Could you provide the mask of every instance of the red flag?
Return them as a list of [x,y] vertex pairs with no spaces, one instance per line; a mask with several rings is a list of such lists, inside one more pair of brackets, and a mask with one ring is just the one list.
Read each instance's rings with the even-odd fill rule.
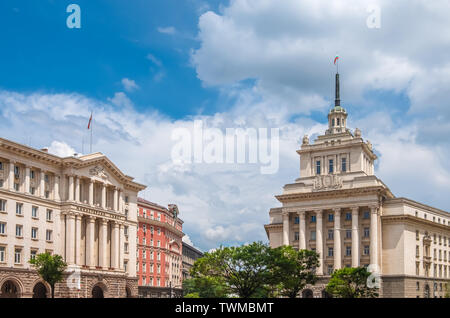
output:
[[87,129],[89,130],[91,125],[92,119],[92,111],[91,114],[88,125]]
[[339,57],[337,54],[334,60],[334,64],[336,65],[336,63],[339,58]]

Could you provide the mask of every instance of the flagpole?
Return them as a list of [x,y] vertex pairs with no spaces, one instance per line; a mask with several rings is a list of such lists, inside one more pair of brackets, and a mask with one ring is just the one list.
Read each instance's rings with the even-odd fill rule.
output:
[[[92,118],[91,125],[90,129],[91,127],[90,131],[91,129],[90,142],[90,152],[92,155],[92,145],[93,131],[92,133],[93,129],[93,116]],[[92,117],[92,112],[91,115]]]

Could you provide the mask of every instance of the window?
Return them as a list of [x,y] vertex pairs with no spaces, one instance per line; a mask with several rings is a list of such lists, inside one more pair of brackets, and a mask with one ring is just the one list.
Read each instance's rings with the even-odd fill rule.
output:
[[157,243],[157,247],[160,247],[160,240],[158,240]]
[[310,235],[310,239],[313,241],[317,240],[316,239],[316,231],[311,231]]
[[367,226],[365,229],[364,227],[364,237],[366,238],[370,236],[370,230]]
[[31,186],[30,187],[29,191],[31,195],[35,195],[35,188]]
[[333,229],[329,229],[328,232],[328,239],[333,240],[334,238],[334,231]]
[[351,246],[346,246],[346,256],[351,256]]
[[158,251],[157,256],[157,261],[160,261],[160,254]]
[[46,241],[52,241],[52,230],[46,230]]
[[337,118],[337,126],[340,126],[340,118]]
[[128,265],[128,261],[124,261],[124,269],[126,273],[127,271]]
[[316,215],[312,215],[311,218],[311,223],[315,223],[316,221]]
[[320,161],[316,161],[316,175],[320,175],[321,173],[321,163]]
[[3,179],[0,179],[0,188],[2,188],[4,184],[4,183]]
[[152,225],[150,228],[151,235],[152,234],[154,233],[154,229]]
[[143,245],[146,245],[146,239],[147,238],[143,237],[142,242]]
[[30,173],[30,178],[33,179],[35,178],[35,174],[34,170],[31,170]]
[[299,224],[299,217],[298,216],[294,218],[294,224]]
[[0,223],[0,235],[5,235],[6,233],[6,223]]
[[147,225],[143,224],[142,228],[143,230],[144,235],[146,232],[146,226]]
[[4,200],[0,200],[0,211],[2,212],[6,212],[6,202],[8,201]]
[[37,239],[38,228],[34,228],[34,226],[31,230],[31,238],[33,239]]
[[351,239],[352,235],[352,230],[346,230],[346,237],[347,239]]
[[127,196],[125,196],[125,203],[128,203],[129,201],[129,197]]
[[128,226],[124,226],[124,235],[127,236],[128,236]]
[[420,249],[418,245],[416,247],[416,257],[419,257],[420,255]]
[[161,231],[159,227],[157,230],[157,234],[160,235],[161,233]]
[[19,191],[19,183],[14,183],[14,189],[15,191]]
[[18,166],[14,166],[14,173],[16,178],[20,177],[19,176],[19,167]]
[[335,160],[331,159],[329,161],[329,172],[331,175],[334,171],[334,161]]
[[328,250],[328,255],[329,257],[333,257],[334,253],[334,251],[333,247],[329,247]]
[[22,236],[22,232],[23,228],[22,225],[16,225],[16,237],[17,237],[21,238]]
[[48,221],[52,221],[52,210],[48,209],[47,208],[46,215],[46,220]]
[[21,259],[22,249],[16,248],[15,251],[15,256],[14,260],[15,264],[21,264]]
[[45,174],[47,175],[44,175],[44,181],[48,183],[49,181],[49,175]]
[[35,259],[37,254],[37,250],[31,250],[30,253],[30,260],[31,260]]
[[346,166],[346,158],[342,158],[341,161],[341,168],[342,172],[346,172],[347,168],[346,170],[347,167]]
[[124,249],[125,253],[128,253],[128,243],[124,243]]
[[352,213],[351,212],[347,212],[346,215],[345,219],[347,220],[351,220],[352,218]]
[[38,207],[34,206],[32,206],[32,218],[38,218]]
[[334,220],[334,214],[330,213],[329,215],[328,213],[328,220],[329,222],[333,222]]
[[21,203],[16,203],[16,215],[22,215],[23,209],[23,204]]
[[364,255],[369,255],[370,251],[370,246],[369,245],[365,245],[364,248]]
[[335,124],[335,119],[333,117],[332,121],[332,125],[334,128]]
[[370,214],[369,211],[364,211],[363,216],[364,219],[369,219],[370,218]]
[[4,163],[0,162],[0,170],[3,170],[3,164]]
[[420,234],[419,230],[416,230],[416,240],[420,240]]
[[50,196],[50,192],[49,191],[45,191],[45,197],[47,200]]
[[299,232],[295,232],[294,235],[294,239],[295,241],[299,241]]
[[419,291],[420,289],[420,282],[416,282],[416,290]]
[[5,248],[4,246],[0,246],[0,263],[4,263],[6,258],[5,253]]

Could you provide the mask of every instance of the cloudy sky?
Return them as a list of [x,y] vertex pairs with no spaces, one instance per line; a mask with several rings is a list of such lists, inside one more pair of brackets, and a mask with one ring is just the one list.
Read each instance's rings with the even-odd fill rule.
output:
[[[159,0],[155,1],[83,0],[4,1],[0,1],[0,136],[38,148],[49,147],[52,152],[59,155],[88,152],[88,132],[86,128],[90,113],[94,112],[94,151],[104,152],[125,172],[149,187],[141,196],[160,204],[177,203],[185,223],[184,230],[197,247],[208,250],[217,246],[267,240],[263,226],[268,222],[268,210],[279,205],[274,196],[281,193],[283,184],[294,182],[299,175],[299,159],[296,151],[304,134],[315,137],[326,129],[326,115],[334,100],[334,55],[340,55],[341,93],[342,103],[349,113],[348,127],[361,129],[364,137],[372,142],[379,157],[375,171],[397,197],[404,196],[446,210],[450,210],[450,54],[450,2],[442,0],[425,1],[411,0],[384,1],[274,0]],[[258,164],[205,164],[175,165],[171,158],[173,146],[172,132],[181,127],[192,129],[194,120],[201,120],[208,128],[280,128],[280,168],[276,174],[262,175]],[[81,7],[81,29],[68,29],[66,7],[75,2]],[[374,15],[379,7],[379,28],[373,28]]]

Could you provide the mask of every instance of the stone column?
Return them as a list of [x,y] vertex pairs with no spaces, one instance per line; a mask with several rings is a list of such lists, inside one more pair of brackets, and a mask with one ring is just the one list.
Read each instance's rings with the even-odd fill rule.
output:
[[61,200],[60,193],[60,177],[59,175],[55,175],[54,178],[55,182],[54,187],[54,198],[56,201],[60,201]]
[[334,212],[334,269],[340,269],[341,267],[342,262],[341,257],[341,223],[340,216],[341,212],[340,209],[335,209]]
[[81,223],[82,225],[81,218],[82,218],[81,214],[77,214],[76,217],[76,224],[75,243],[75,261],[77,265],[82,265],[81,262]]
[[319,275],[323,275],[323,264],[324,260],[323,249],[323,233],[322,235],[323,227],[322,214],[322,210],[317,210],[315,211],[316,215],[316,251],[319,255],[319,261],[320,263],[318,268],[317,269],[317,274]]
[[287,212],[282,212],[283,222],[283,245],[289,245],[289,231],[290,233],[289,224],[289,213]]
[[101,219],[100,221],[99,236],[99,267],[106,268],[107,268],[108,264],[107,263],[107,220],[105,219]]
[[79,177],[75,177],[75,200],[76,202],[80,202],[80,179]]
[[119,225],[119,234],[120,238],[119,243],[119,267],[122,271],[124,268],[124,246],[125,240],[124,229],[124,225],[125,224],[121,223]]
[[30,167],[28,166],[26,166],[25,171],[25,192],[26,194],[30,194]]
[[92,268],[95,268],[96,264],[95,251],[95,217],[89,217],[87,218],[86,227],[86,265]]
[[44,198],[45,196],[45,172],[42,170],[41,169],[40,176],[40,197]]
[[124,211],[124,194],[123,190],[120,190],[119,193],[119,212],[123,213]]
[[10,161],[9,164],[9,175],[8,179],[9,183],[9,188],[12,192],[14,189],[14,171],[15,161]]
[[74,199],[74,178],[73,176],[69,176],[69,194],[68,199],[69,201],[73,201]]
[[113,203],[113,209],[114,211],[118,211],[118,189],[116,188],[114,188]]
[[306,249],[306,211],[301,211],[297,214],[299,214],[299,249],[302,250]]
[[66,258],[68,264],[74,264],[75,260],[74,258],[75,252],[75,215],[71,214],[68,214],[67,217],[68,222],[67,233],[67,238],[66,236],[67,244]]
[[357,207],[353,207],[352,210],[352,267],[359,267],[360,259],[360,255],[359,257],[360,252],[359,235],[359,208]]
[[115,269],[116,271],[119,267],[120,258],[119,247],[119,224],[115,221],[112,226],[112,232],[111,239],[112,237],[111,243],[112,241],[111,253],[111,257],[112,263],[111,267]]
[[370,206],[371,212],[370,234],[370,263],[373,264],[377,264],[378,266],[378,244],[377,240],[378,218],[378,207],[374,206],[372,206],[371,208]]
[[102,186],[101,201],[101,207],[104,209],[106,209],[106,186],[103,182]]
[[66,214],[62,212],[61,212],[60,216],[61,224],[61,242],[62,246],[61,250],[63,255],[61,256],[66,260],[67,260],[66,249]]
[[91,180],[89,180],[89,196],[88,203],[90,206],[94,206],[94,182]]

